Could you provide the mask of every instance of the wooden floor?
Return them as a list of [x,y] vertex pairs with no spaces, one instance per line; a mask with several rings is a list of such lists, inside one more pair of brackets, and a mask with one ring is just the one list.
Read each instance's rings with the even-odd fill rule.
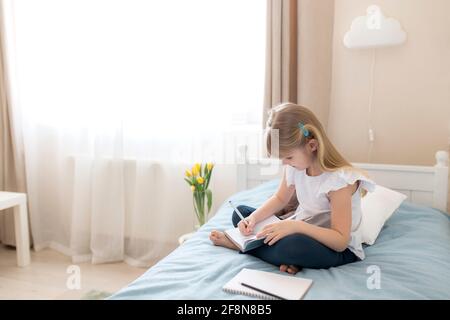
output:
[[99,292],[101,291],[113,293],[120,289],[144,273],[149,268],[141,268],[129,266],[125,263],[118,263],[94,265],[90,263],[81,263],[76,265],[80,267],[81,281],[81,288],[77,290],[70,290],[67,286],[67,282],[71,274],[67,273],[67,268],[73,264],[70,258],[58,252],[48,248],[38,252],[31,251],[31,264],[23,269],[16,266],[16,252],[15,250],[0,244],[0,299],[79,299],[91,296],[94,291]]

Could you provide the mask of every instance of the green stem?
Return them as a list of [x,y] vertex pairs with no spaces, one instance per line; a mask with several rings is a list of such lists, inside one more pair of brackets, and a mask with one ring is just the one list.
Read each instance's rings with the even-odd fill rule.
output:
[[205,222],[205,212],[204,208],[205,202],[205,193],[200,191],[201,192],[198,192],[194,191],[193,200],[194,209],[196,213],[197,219],[200,225],[203,225]]
[[204,192],[201,192],[200,197],[200,211],[201,219],[200,224],[203,225],[205,221],[204,212],[205,211],[204,208]]
[[200,218],[199,217],[197,206],[197,199],[196,194],[194,191],[193,198],[193,205],[195,213],[196,213],[197,218],[198,222]]

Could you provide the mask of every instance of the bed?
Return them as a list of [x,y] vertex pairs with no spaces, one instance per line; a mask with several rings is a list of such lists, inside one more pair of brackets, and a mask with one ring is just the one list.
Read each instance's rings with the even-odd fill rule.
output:
[[[353,164],[368,171],[372,178],[378,183],[406,194],[408,197],[385,224],[375,244],[371,246],[365,246],[366,259],[347,265],[322,270],[304,269],[295,276],[313,279],[314,283],[303,299],[450,299],[450,218],[446,211],[448,188],[448,153],[440,151],[436,154],[437,162],[435,166],[411,166],[368,164]],[[215,214],[196,234],[134,281],[113,295],[108,299],[253,299],[246,296],[227,293],[221,290],[222,286],[244,267],[279,273],[278,268],[249,255],[239,254],[235,251],[212,245],[208,237],[211,230],[230,228],[232,210],[227,203],[231,200],[238,204],[245,204],[257,207],[273,194],[279,184],[280,178],[279,162],[271,160],[248,160],[245,145],[241,152],[242,157],[237,167],[239,192],[228,198]],[[377,285],[373,286],[375,275],[378,281]]]

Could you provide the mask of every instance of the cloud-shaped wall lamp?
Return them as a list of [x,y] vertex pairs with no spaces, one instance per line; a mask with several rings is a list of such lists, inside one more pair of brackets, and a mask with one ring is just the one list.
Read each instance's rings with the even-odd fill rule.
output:
[[348,48],[353,48],[357,49],[364,48],[372,48],[399,45],[406,41],[406,34],[398,21],[392,18],[386,18],[380,8],[374,4],[368,7],[366,16],[360,16],[354,19],[349,30],[344,37],[344,45]]

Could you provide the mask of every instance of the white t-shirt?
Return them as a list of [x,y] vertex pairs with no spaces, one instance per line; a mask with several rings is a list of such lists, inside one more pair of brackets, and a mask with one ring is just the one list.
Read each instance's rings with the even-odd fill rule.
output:
[[299,213],[296,219],[301,220],[323,213],[322,217],[326,219],[319,219],[319,222],[310,222],[320,226],[329,227],[331,218],[331,212],[330,201],[327,195],[329,191],[335,191],[359,181],[359,186],[352,196],[352,215],[351,238],[347,248],[362,260],[365,256],[362,246],[361,227],[360,229],[362,216],[360,187],[372,192],[377,184],[355,170],[345,170],[341,169],[333,172],[324,172],[317,176],[309,176],[305,170],[298,170],[292,166],[286,165],[286,180],[287,186],[295,185],[296,193],[299,205],[295,213]]

